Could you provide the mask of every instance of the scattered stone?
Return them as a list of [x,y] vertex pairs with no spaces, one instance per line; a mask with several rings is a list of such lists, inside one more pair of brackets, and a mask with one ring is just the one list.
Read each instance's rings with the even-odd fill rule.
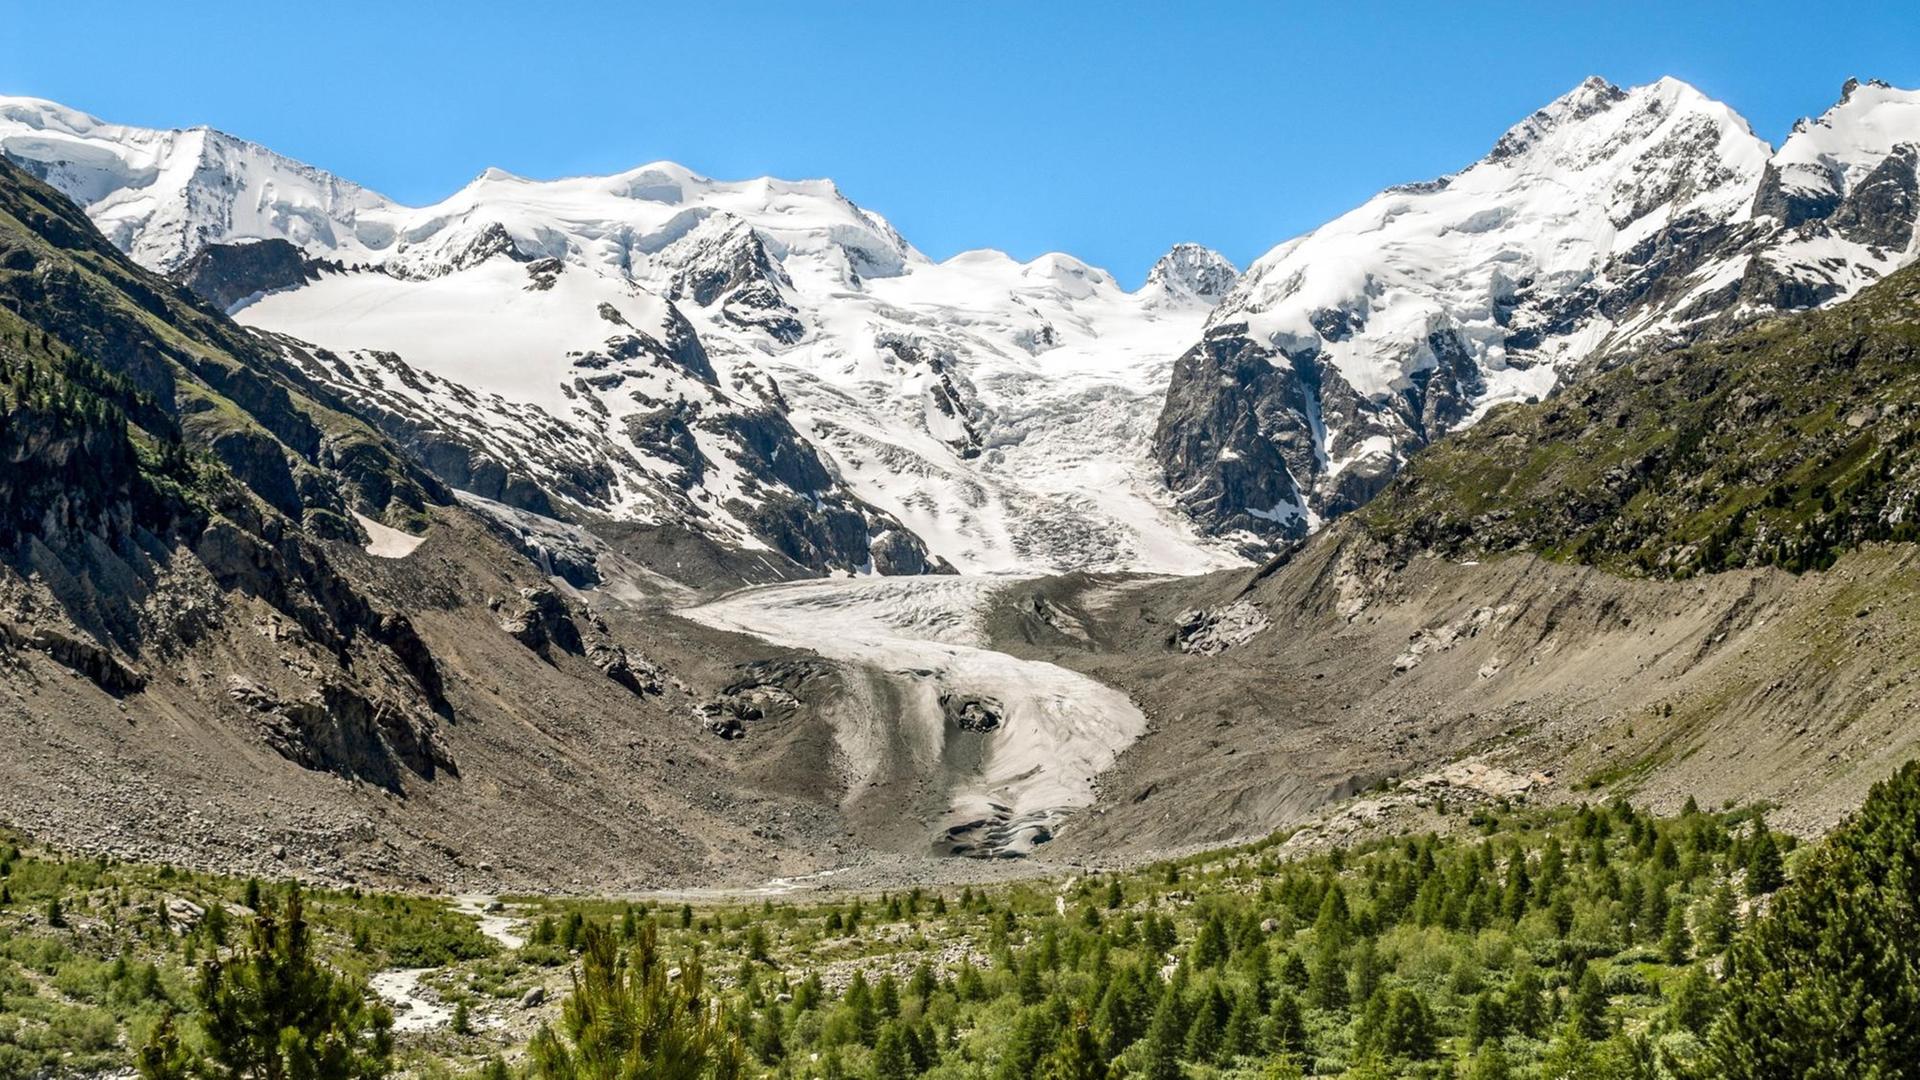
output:
[[186,899],[176,897],[167,899],[166,910],[170,924],[184,934],[197,927],[207,913],[202,906]]
[[1182,653],[1210,656],[1217,655],[1236,645],[1245,643],[1270,626],[1270,619],[1249,601],[1240,600],[1217,609],[1190,609],[1181,613],[1172,641]]

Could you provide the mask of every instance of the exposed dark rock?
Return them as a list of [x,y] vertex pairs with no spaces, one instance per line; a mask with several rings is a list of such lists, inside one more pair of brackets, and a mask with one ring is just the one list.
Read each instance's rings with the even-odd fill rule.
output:
[[823,662],[810,659],[775,659],[750,662],[739,666],[740,675],[718,694],[695,707],[695,714],[708,731],[724,739],[731,740],[747,737],[749,723],[789,719],[825,694],[831,693],[835,678],[833,669]]
[[503,612],[500,622],[501,629],[529,648],[546,656],[553,647],[578,656],[586,652],[582,636],[566,600],[554,588],[539,586],[520,589],[516,600],[500,602]]
[[1241,324],[1222,326],[1176,361],[1165,405],[1155,432],[1154,450],[1168,485],[1183,508],[1214,535],[1242,532],[1255,536],[1304,536],[1307,522],[1290,508],[1305,504],[1293,470],[1308,474],[1313,456],[1313,386],[1289,360],[1247,339]]
[[170,276],[207,302],[224,311],[249,298],[270,292],[297,287],[317,279],[322,271],[344,269],[339,264],[310,259],[297,247],[284,239],[272,238],[252,242],[206,245]]
[[793,287],[783,268],[769,254],[757,231],[745,222],[737,220],[716,236],[703,238],[686,265],[674,278],[668,294],[674,299],[688,298],[705,308],[720,302],[722,318],[744,328],[761,330],[781,343],[794,343],[804,336],[805,328],[785,294]]
[[964,731],[981,734],[992,732],[1001,726],[1004,716],[1004,706],[992,697],[945,692],[938,698],[946,721]]
[[1831,215],[1830,222],[1835,231],[1848,240],[1893,252],[1905,251],[1915,234],[1916,214],[1920,209],[1920,145],[1908,143],[1897,147],[1849,191]]
[[526,267],[529,281],[526,287],[527,291],[546,291],[551,289],[557,281],[558,277],[564,270],[564,263],[560,258],[548,257],[529,262]]
[[587,648],[587,659],[610,679],[638,695],[657,695],[664,691],[663,674],[659,669],[644,660],[633,658],[623,646],[597,642]]
[[404,788],[401,768],[424,780],[431,780],[440,769],[456,772],[451,759],[437,741],[432,717],[410,713],[388,701],[372,699],[357,688],[333,682],[293,700],[284,700],[260,684],[243,676],[230,676],[226,694],[256,719],[265,740],[282,756],[308,769],[332,772],[399,792]]
[[102,690],[116,697],[137,693],[146,688],[146,675],[124,664],[107,649],[84,639],[46,627],[26,627],[0,620],[0,644],[10,649],[32,649],[43,653],[55,662],[83,676]]

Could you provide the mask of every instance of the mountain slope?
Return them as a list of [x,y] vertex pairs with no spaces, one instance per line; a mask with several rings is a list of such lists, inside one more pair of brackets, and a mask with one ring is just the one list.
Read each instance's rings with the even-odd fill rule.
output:
[[[1823,829],[1858,802],[1869,784],[1919,752],[1920,554],[1911,518],[1919,484],[1920,265],[1900,270],[1848,300],[1584,378],[1536,404],[1502,404],[1481,422],[1419,452],[1372,503],[1273,558],[1262,569],[1166,580],[1083,574],[1023,583],[1002,596],[995,640],[1017,655],[1071,667],[1124,690],[1149,718],[1148,730],[1103,777],[1095,812],[1060,841],[1069,854],[1231,837],[1296,823],[1328,804],[1368,791],[1335,832],[1464,786],[1567,801],[1619,794],[1657,806],[1762,798],[1781,808],[1775,819],[1805,834]],[[1220,823],[1199,837],[1194,822]]]
[[1414,457],[1396,484],[1358,514],[1372,533],[1403,548],[1466,557],[1520,549],[1602,565],[1619,572],[1682,575],[1741,567],[1825,568],[1845,551],[1872,540],[1914,540],[1916,500],[1920,495],[1920,383],[1920,266],[1896,272],[1842,305],[1711,343],[1648,358],[1568,387],[1537,407],[1498,409],[1482,423]]
[[1181,503],[1208,532],[1237,537],[1252,546],[1302,535],[1323,519],[1361,506],[1420,447],[1505,401],[1537,398],[1586,369],[1665,349],[1775,312],[1831,303],[1914,257],[1920,93],[1849,83],[1841,103],[1799,129],[1774,153],[1733,111],[1672,79],[1626,91],[1592,78],[1508,131],[1484,158],[1456,175],[1384,192],[1354,211],[1263,256],[1210,316],[1204,336],[1178,363],[1155,437],[1156,456]]
[[[1173,357],[1236,276],[1225,259],[1194,245],[1180,245],[1130,294],[1104,272],[1057,254],[1022,264],[995,252],[970,252],[936,264],[826,181],[716,181],[663,161],[613,176],[534,182],[492,169],[440,204],[409,209],[219,133],[123,129],[45,102],[11,98],[0,111],[0,148],[92,208],[121,245],[154,268],[175,271],[253,326],[287,336],[290,360],[367,410],[451,485],[533,510],[649,523],[680,522],[729,543],[772,548],[817,569],[919,572],[943,559],[966,570],[1132,564],[1172,570],[1231,564],[1230,552],[1198,538],[1156,480],[1145,437]],[[673,369],[696,352],[692,378]]]
[[[833,736],[841,675],[828,666],[678,620],[665,609],[698,595],[682,582],[799,575],[801,568],[730,555],[682,529],[665,538],[612,531],[614,542],[498,505],[475,514],[318,383],[300,379],[280,349],[125,258],[72,203],[7,161],[0,164],[0,636],[0,821],[93,853],[345,881],[518,887],[753,878],[861,861],[901,833],[899,815],[878,823],[849,817]],[[575,593],[548,577],[562,562],[602,575],[606,588]],[[753,706],[754,738],[722,740],[715,725]]]

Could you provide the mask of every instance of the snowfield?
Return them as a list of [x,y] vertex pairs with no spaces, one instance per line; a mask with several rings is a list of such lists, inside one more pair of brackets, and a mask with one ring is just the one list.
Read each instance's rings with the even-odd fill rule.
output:
[[[46,101],[0,98],[0,147],[82,203],[115,241],[155,270],[178,270],[202,245],[285,239],[328,265],[312,279],[240,303],[237,320],[326,348],[340,359],[314,369],[341,388],[426,419],[587,512],[640,521],[685,519],[731,543],[755,546],[764,534],[749,512],[765,494],[738,477],[741,439],[702,420],[769,407],[788,416],[851,494],[892,516],[958,569],[976,572],[1126,567],[1188,572],[1238,563],[1229,549],[1200,537],[1164,490],[1148,444],[1171,365],[1235,275],[1223,258],[1190,244],[1177,247],[1139,290],[1125,291],[1106,272],[1059,253],[1024,262],[981,250],[936,263],[826,180],[714,180],[667,161],[608,176],[534,180],[491,169],[437,204],[412,208],[219,131],[153,131],[114,125]],[[716,373],[709,387],[657,363],[631,363],[612,346],[625,328],[663,342],[676,321],[688,324]],[[629,426],[687,409],[691,448],[636,439]]]

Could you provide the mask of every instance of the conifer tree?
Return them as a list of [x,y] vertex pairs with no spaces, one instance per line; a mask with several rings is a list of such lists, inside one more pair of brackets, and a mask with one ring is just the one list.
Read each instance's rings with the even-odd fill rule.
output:
[[1669,907],[1661,945],[1663,956],[1670,965],[1679,965],[1685,963],[1692,949],[1693,943],[1688,928],[1684,909],[1679,904]]
[[[1913,1080],[1920,1072],[1920,942],[1920,762],[1912,762],[1871,791],[1860,811],[1812,853],[1803,873],[1774,896],[1765,913],[1740,936],[1727,954],[1726,1002],[1708,1037],[1715,1074],[1733,1080],[1767,1077],[1874,1077],[1878,1080]],[[1749,854],[1749,878],[1759,860]]]
[[872,1060],[872,1080],[910,1080],[913,1074],[904,1036],[899,1024],[890,1021],[881,1029],[875,1044]]
[[1043,1062],[1038,1072],[1039,1080],[1106,1080],[1109,1070],[1088,1018],[1083,1012],[1077,1012],[1063,1031],[1054,1049]]
[[530,1076],[537,1080],[737,1080],[744,1070],[744,1051],[723,1013],[707,996],[702,969],[697,957],[684,963],[676,978],[669,978],[668,966],[659,949],[654,925],[647,923],[632,954],[622,958],[614,935],[598,924],[588,924],[582,932],[580,964],[573,977],[573,989],[562,1008],[562,1035],[544,1026],[529,1045]]
[[1771,833],[1760,819],[1756,819],[1754,825],[1756,836],[1748,848],[1746,866],[1747,873],[1746,890],[1750,897],[1758,897],[1777,891],[1785,882],[1781,855]]
[[278,911],[264,904],[251,924],[248,942],[227,960],[213,959],[204,965],[195,995],[204,1045],[187,1049],[171,1022],[160,1024],[137,1058],[145,1080],[163,1080],[191,1076],[239,1080],[369,1080],[387,1075],[392,1063],[391,1015],[364,990],[320,963],[312,953],[303,896],[292,886]]
[[1143,1080],[1181,1080],[1180,1059],[1185,1039],[1178,1005],[1172,992],[1164,993],[1154,1014],[1145,1043],[1144,1061],[1141,1071]]

